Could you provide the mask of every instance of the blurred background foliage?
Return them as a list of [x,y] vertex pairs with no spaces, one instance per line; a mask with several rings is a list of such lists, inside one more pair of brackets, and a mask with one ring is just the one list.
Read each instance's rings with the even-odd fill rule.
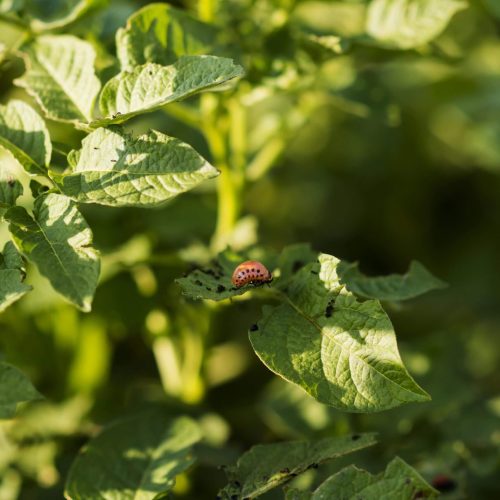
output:
[[[214,102],[221,108],[217,125],[231,132],[237,119],[240,137],[233,137],[232,162],[242,166],[242,178],[237,182],[238,219],[223,242],[237,249],[256,245],[279,252],[284,245],[308,240],[314,248],[359,263],[366,274],[403,273],[414,258],[450,285],[446,289],[403,304],[385,304],[396,330],[404,362],[420,384],[432,395],[433,401],[372,415],[347,415],[316,403],[300,390],[275,378],[255,357],[245,331],[260,315],[261,302],[244,297],[229,303],[193,303],[183,298],[173,280],[188,270],[188,263],[210,258],[218,210],[215,181],[156,210],[81,206],[103,258],[102,276],[91,314],[82,314],[61,300],[33,267],[27,275],[35,290],[0,316],[0,351],[2,359],[24,370],[47,401],[23,408],[16,419],[0,425],[0,496],[1,500],[61,498],[65,474],[79,447],[105,423],[145,406],[158,404],[198,418],[208,438],[198,449],[199,463],[188,475],[178,478],[174,496],[187,499],[214,498],[225,477],[213,467],[230,462],[251,445],[274,440],[344,434],[350,431],[378,431],[379,446],[307,473],[296,480],[302,488],[316,483],[350,462],[376,473],[396,454],[418,469],[429,482],[449,479],[445,498],[497,498],[500,457],[500,336],[500,10],[495,0],[471,0],[433,41],[408,50],[376,46],[364,36],[367,1],[219,0],[214,20],[221,28],[221,41],[215,52],[233,57],[245,67],[247,75],[226,98]],[[118,71],[113,36],[129,15],[148,2],[114,0],[102,3],[64,30],[92,42],[98,51],[97,70],[104,80]],[[194,99],[130,121],[126,126],[137,134],[151,127],[184,140],[213,161],[204,137],[188,119],[199,103]],[[7,51],[19,43],[20,29],[6,14],[0,18],[1,101],[28,97],[11,82],[24,71],[20,60]],[[53,141],[77,148],[83,134],[68,126],[49,122]],[[29,182],[7,153],[1,152],[2,168],[15,170],[27,188]],[[197,12],[195,0],[173,4]],[[231,112],[231,97],[242,103],[235,117]],[[7,239],[6,227],[1,225],[0,239]],[[26,207],[33,201],[25,194]]]

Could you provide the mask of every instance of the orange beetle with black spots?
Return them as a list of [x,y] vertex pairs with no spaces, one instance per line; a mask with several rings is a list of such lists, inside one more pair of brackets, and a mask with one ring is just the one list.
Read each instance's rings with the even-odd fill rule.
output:
[[248,284],[258,285],[272,282],[272,275],[264,265],[257,261],[245,261],[237,266],[232,275],[232,282],[235,287],[240,288]]

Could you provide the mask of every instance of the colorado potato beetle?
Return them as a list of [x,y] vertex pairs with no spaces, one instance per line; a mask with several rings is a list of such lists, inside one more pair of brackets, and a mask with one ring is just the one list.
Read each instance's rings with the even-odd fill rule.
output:
[[272,281],[272,275],[264,265],[257,261],[245,261],[237,266],[232,275],[232,283],[238,288],[248,284],[252,284],[254,285],[268,283]]

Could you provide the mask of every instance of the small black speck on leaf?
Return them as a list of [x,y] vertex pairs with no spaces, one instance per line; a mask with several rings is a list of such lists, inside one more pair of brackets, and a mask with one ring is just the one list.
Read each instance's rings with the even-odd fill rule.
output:
[[287,467],[286,467],[282,469],[281,468],[280,473],[284,474],[288,474],[290,473],[290,469]]
[[15,183],[14,179],[13,178],[9,178],[8,181],[8,185],[11,187],[13,187]]
[[296,272],[304,266],[304,263],[301,261],[294,261],[292,267],[292,272],[294,273]]
[[111,162],[117,162],[117,160],[115,159],[111,159]]
[[318,271],[313,270],[309,271],[312,273],[310,274],[318,275],[319,274]]
[[203,285],[201,281],[200,280],[196,280],[194,283],[198,286],[202,286]]
[[361,436],[359,434],[355,434],[352,436],[352,440],[355,441],[359,440]]
[[212,290],[211,287],[206,286],[206,288],[205,286],[206,290],[211,291]]
[[226,289],[226,287],[220,284],[219,284],[216,289],[217,293],[220,293],[225,291]]
[[257,324],[252,324],[249,329],[251,331],[257,331],[259,329]]
[[290,476],[295,477],[299,474],[292,472],[290,475]]
[[239,488],[241,487],[241,483],[240,482],[236,480],[236,481],[233,482],[234,485]]
[[92,148],[95,150],[99,150],[99,148],[97,147]]
[[329,303],[326,308],[325,311],[325,317],[329,318],[330,317],[332,316],[333,310],[333,305],[330,303]]

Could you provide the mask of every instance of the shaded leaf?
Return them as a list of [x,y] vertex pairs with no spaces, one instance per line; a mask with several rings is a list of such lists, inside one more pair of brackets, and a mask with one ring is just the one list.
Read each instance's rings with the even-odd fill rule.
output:
[[137,206],[148,207],[158,205],[174,197],[195,187],[205,180],[215,177],[219,172],[195,151],[192,147],[178,139],[153,131],[135,138],[120,128],[109,129],[101,128],[88,135],[82,142],[82,149],[69,154],[70,169],[62,175],[54,176],[63,193],[75,200],[82,202],[114,206]]
[[134,67],[131,71],[124,71],[107,82],[100,97],[100,110],[106,118],[94,121],[93,125],[101,125],[122,122],[135,115],[151,111],[199,92],[213,88],[235,78],[243,75],[243,69],[234,63],[231,59],[213,56],[183,56],[176,63],[169,66],[162,66],[152,63]]
[[58,194],[51,193],[36,198],[32,218],[23,207],[14,207],[8,210],[4,217],[9,223],[9,229],[17,245],[25,255],[37,265],[41,274],[48,278],[55,290],[84,311],[89,311],[97,283],[100,265],[98,254],[92,247],[92,233],[86,222],[74,203],[68,198]]
[[63,27],[75,21],[93,8],[106,4],[106,0],[52,0],[48,3],[47,0],[29,0],[30,27],[36,32],[51,30]]
[[181,56],[188,55],[198,55],[211,53],[217,33],[216,27],[200,21],[184,11],[165,4],[158,4],[147,5],[133,14],[128,20],[125,28],[119,29],[116,35],[117,53],[123,70],[130,70],[135,66],[141,65],[149,62],[164,65],[171,64]]
[[89,43],[70,35],[45,35],[38,37],[31,43],[23,47],[26,57],[27,70],[23,76],[14,82],[18,85],[25,88],[36,100],[50,119],[75,122],[90,121],[95,101],[100,88],[100,83],[95,74],[94,69],[95,51]]
[[18,403],[41,399],[42,397],[23,373],[15,367],[4,362],[0,362],[0,419],[11,418],[15,415],[16,407]]
[[377,43],[387,48],[410,49],[427,43],[436,37],[444,30],[455,13],[467,7],[467,3],[460,0],[373,0],[368,7],[366,30],[369,36]]
[[[248,259],[242,255],[234,253],[228,250],[218,255],[217,259],[213,260],[209,265],[202,268],[194,269],[188,276],[175,280],[181,287],[184,294],[196,299],[208,299],[218,301],[244,294],[246,292],[261,286],[249,284],[238,288],[234,286],[231,280],[232,275],[235,269],[239,264]],[[268,259],[262,259],[264,264],[268,265]],[[273,267],[266,266],[270,269]]]
[[389,500],[412,500],[416,498],[436,498],[438,494],[415,470],[397,456],[387,466],[384,472],[377,475],[373,475],[352,465],[343,469],[323,482],[309,497],[310,500],[342,500],[362,498],[366,500],[378,500],[382,498]]
[[6,106],[0,106],[0,145],[12,153],[12,154],[27,171],[34,174],[42,174],[46,173],[46,167],[49,163],[51,155],[51,143],[49,134],[44,121],[30,106],[22,101],[16,100],[10,100]]
[[195,460],[191,446],[201,438],[201,433],[196,423],[187,417],[173,419],[158,411],[127,418],[107,427],[83,448],[71,467],[66,484],[65,496],[70,499],[79,500],[100,498],[105,499],[151,499],[171,489],[175,483],[175,477],[193,464]]
[[10,176],[3,172],[0,172],[0,208],[6,208],[15,205],[17,198],[23,194],[23,188],[21,183],[16,179]]
[[230,482],[219,494],[223,499],[230,499],[232,495],[237,495],[237,498],[252,498],[260,495],[273,488],[290,480],[294,477],[312,467],[316,467],[321,463],[367,447],[375,444],[374,434],[359,434],[350,436],[325,438],[317,441],[294,441],[254,446],[240,457],[235,466],[226,467],[224,470]]
[[359,412],[382,411],[404,403],[426,401],[430,398],[413,380],[404,367],[398,352],[396,340],[392,324],[378,301],[368,301],[361,303],[341,284],[337,273],[338,259],[325,254],[319,254],[318,262],[306,264],[290,281],[275,285],[282,288],[283,303],[276,307],[265,307],[263,317],[249,335],[254,350],[268,368],[289,381],[297,384],[319,401],[348,411]]
[[0,253],[0,313],[32,289],[32,287],[23,283],[24,275],[23,262],[13,243],[9,241],[5,244],[2,255]]
[[387,300],[394,301],[405,300],[419,296],[433,290],[444,288],[447,286],[444,282],[433,276],[423,265],[416,261],[411,262],[408,272],[404,275],[395,274],[379,277],[369,277],[360,272],[357,263],[351,263],[342,261],[338,267],[338,274],[342,283],[344,283],[349,290],[361,296],[381,300]]

